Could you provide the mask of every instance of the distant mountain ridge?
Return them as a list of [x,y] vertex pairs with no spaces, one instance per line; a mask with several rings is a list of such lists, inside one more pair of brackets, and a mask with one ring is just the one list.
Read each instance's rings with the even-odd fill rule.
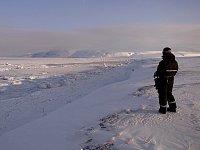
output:
[[30,55],[31,58],[56,58],[69,57],[70,55],[69,51],[61,50],[53,50],[51,51],[45,52],[41,52],[35,53]]
[[33,53],[35,54],[31,54],[27,57],[36,58],[88,58],[105,57],[129,57],[133,55],[135,53],[131,52],[109,52],[103,51],[87,50],[81,50],[73,52],[69,51],[61,50],[55,50],[51,51],[43,52]]
[[[51,50],[53,51],[41,52],[40,52],[32,54],[24,57],[37,58],[88,58],[107,57],[125,57],[144,58],[150,58],[161,57],[162,55],[162,51],[153,51],[135,52],[130,51],[124,52],[111,52],[90,50],[81,50],[75,51],[57,50]],[[200,56],[200,52],[178,51],[176,51],[172,53],[174,53],[176,57],[185,57]]]

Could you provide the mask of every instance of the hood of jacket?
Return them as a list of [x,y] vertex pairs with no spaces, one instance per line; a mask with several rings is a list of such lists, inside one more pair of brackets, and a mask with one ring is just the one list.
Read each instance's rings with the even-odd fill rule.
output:
[[175,60],[175,55],[171,53],[167,54],[162,56],[163,60],[170,61],[171,60]]

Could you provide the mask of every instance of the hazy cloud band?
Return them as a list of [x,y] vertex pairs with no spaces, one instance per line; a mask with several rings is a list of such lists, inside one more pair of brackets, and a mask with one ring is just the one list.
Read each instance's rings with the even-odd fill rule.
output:
[[166,46],[170,46],[178,50],[194,50],[199,51],[200,43],[199,44],[200,34],[200,25],[157,25],[153,26],[133,26],[111,27],[93,28],[83,29],[79,29],[69,32],[39,32],[19,29],[7,27],[0,27],[0,56],[20,55],[42,51],[57,50],[55,49],[64,50],[79,50],[83,49],[96,50],[108,50],[125,51],[130,50],[134,51],[159,50]]

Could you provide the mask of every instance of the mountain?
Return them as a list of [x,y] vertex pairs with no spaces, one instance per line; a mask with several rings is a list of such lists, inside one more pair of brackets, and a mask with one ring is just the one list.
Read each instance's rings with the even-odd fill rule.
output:
[[[28,56],[28,57],[35,58],[89,58],[108,57],[124,57],[143,58],[160,58],[162,55],[162,51],[143,51],[139,52],[127,51],[121,52],[107,51],[85,50],[72,51],[58,50],[54,50],[52,51],[35,53]],[[183,51],[176,51],[172,52],[174,53],[176,57],[187,57],[200,56],[200,54],[199,52]]]
[[40,52],[32,54],[31,55],[30,57],[33,58],[62,58],[69,57],[70,56],[70,52],[69,51],[61,50],[51,50],[53,51],[44,52]]
[[103,51],[87,50],[79,50],[74,52],[61,50],[52,50],[54,51],[43,52],[35,53],[30,55],[29,57],[34,58],[67,58],[65,57],[70,58],[89,58],[106,57],[129,57],[134,55],[134,53],[132,52],[109,52]]
[[88,58],[101,57],[105,55],[105,52],[101,51],[89,50],[80,50],[75,52],[69,57],[76,58]]

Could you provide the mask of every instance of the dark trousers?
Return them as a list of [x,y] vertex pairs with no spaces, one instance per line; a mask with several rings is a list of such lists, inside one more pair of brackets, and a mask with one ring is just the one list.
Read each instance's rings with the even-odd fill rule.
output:
[[158,90],[159,98],[159,103],[161,107],[167,107],[167,101],[170,107],[171,104],[176,105],[174,97],[172,94],[172,92],[174,81],[174,77],[163,77],[161,78],[160,79],[160,85]]

